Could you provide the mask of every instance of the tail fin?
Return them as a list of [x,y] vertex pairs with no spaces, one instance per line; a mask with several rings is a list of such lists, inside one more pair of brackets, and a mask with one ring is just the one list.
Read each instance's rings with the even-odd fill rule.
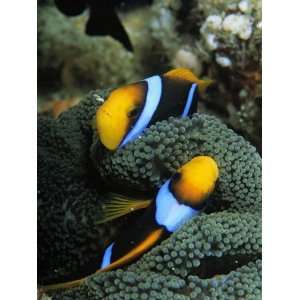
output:
[[[90,17],[86,25],[86,34],[93,36],[98,35],[102,36],[109,35],[123,44],[124,47],[129,51],[133,52],[133,47],[130,40],[128,35],[119,18],[111,5],[105,8],[101,7],[92,7],[90,13]],[[99,1],[99,6],[101,6],[101,1]]]

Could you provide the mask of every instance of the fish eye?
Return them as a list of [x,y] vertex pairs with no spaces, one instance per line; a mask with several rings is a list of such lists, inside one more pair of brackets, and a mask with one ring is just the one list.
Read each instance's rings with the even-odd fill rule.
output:
[[181,174],[182,173],[177,172],[173,175],[172,180],[174,182],[175,182],[179,180],[180,180]]
[[137,116],[139,112],[139,108],[137,107],[135,108],[128,113],[128,117],[133,118]]

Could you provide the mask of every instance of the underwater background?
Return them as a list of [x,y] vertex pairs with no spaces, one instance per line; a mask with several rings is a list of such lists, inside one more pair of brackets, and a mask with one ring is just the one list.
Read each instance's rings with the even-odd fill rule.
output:
[[[84,285],[72,289],[53,291],[40,296],[47,299],[166,299],[261,299],[261,30],[261,1],[251,0],[185,0],[122,1],[113,7],[128,35],[132,49],[125,48],[123,38],[117,39],[115,33],[105,36],[89,36],[84,32],[90,15],[86,12],[70,17],[62,13],[52,0],[38,0],[38,260],[38,282],[41,286],[75,279],[92,274],[99,266],[102,252],[122,228],[131,226],[139,216],[140,212],[103,224],[95,225],[101,216],[106,191],[152,197],[165,180],[183,164],[196,155],[210,155],[217,161],[220,169],[220,176],[212,201],[203,214],[192,219],[178,231],[128,266],[109,272],[90,276]],[[216,83],[208,88],[198,105],[198,113],[187,119],[171,118],[153,125],[142,137],[122,150],[111,153],[104,152],[92,124],[93,118],[111,89],[180,67],[190,69],[197,77],[213,79]]]

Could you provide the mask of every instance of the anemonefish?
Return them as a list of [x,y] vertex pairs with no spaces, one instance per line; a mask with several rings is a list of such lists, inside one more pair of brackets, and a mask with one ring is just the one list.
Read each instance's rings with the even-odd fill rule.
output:
[[[132,262],[163,239],[177,230],[190,219],[201,212],[214,189],[219,175],[219,170],[216,161],[212,158],[208,156],[197,156],[185,164],[168,180],[162,185],[154,199],[149,199],[147,208],[144,213],[133,228],[126,228],[117,239],[106,248],[102,256],[97,273],[112,270]],[[124,197],[122,202],[121,198],[116,199],[112,206],[109,214],[105,220],[113,219],[122,215],[121,211],[124,210],[123,215],[137,209],[145,208],[147,199],[142,200],[143,205],[140,205],[138,200],[127,199]],[[82,284],[87,278],[83,278],[78,280],[64,283],[51,285],[44,288],[44,290],[73,287]]]
[[185,117],[197,111],[197,103],[202,92],[214,81],[210,80],[199,80],[189,69],[179,68],[170,71],[162,75],[155,75],[138,82],[127,85],[116,89],[112,91],[102,106],[97,110],[96,117],[96,127],[101,142],[108,150],[116,150],[135,140],[145,129],[158,121],[164,120],[171,116],[180,117]]

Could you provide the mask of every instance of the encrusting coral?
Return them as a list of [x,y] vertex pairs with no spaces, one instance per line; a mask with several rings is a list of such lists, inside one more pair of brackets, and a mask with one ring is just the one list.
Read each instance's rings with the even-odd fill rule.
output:
[[[86,266],[99,267],[100,256],[102,249],[124,223],[124,218],[115,220],[113,224],[95,225],[96,221],[100,218],[105,182],[115,186],[126,186],[129,191],[152,192],[183,163],[200,154],[212,156],[217,162],[220,169],[220,178],[211,204],[203,214],[192,219],[178,231],[137,260],[137,262],[114,271],[89,276],[82,286],[66,290],[53,291],[50,295],[53,299],[232,299],[260,299],[261,284],[261,159],[255,148],[216,118],[205,114],[195,114],[190,118],[177,119],[173,118],[157,123],[149,128],[141,138],[114,153],[107,152],[98,144],[96,132],[92,130],[91,121],[97,109],[109,91],[97,92],[92,93],[77,106],[62,114],[55,120],[48,117],[39,117],[38,126],[39,155],[38,160],[38,239],[39,261],[39,282],[44,284],[82,277],[79,273],[90,274],[96,271]],[[97,165],[98,175],[92,163]]]
[[[41,86],[45,85],[49,93],[49,87],[54,88],[60,88],[67,89],[71,93],[75,89],[82,94],[82,92],[95,88],[123,84],[126,82],[137,79],[137,72],[138,66],[135,62],[134,56],[130,53],[118,42],[109,37],[92,37],[88,36],[84,33],[84,29],[87,16],[83,15],[78,17],[69,18],[58,11],[52,0],[47,3],[38,7],[38,67],[39,81]],[[77,90],[80,85],[80,91]]]
[[[209,111],[214,111],[224,121],[235,129],[241,132],[256,145],[259,150],[261,146],[261,36],[262,29],[261,14],[261,0],[209,0],[205,1],[199,0],[186,1],[176,0],[167,1],[156,0],[151,8],[151,16],[149,22],[149,32],[150,40],[147,44],[152,44],[155,51],[161,53],[169,67],[187,67],[192,69],[200,76],[206,75],[218,82],[213,93],[207,93],[205,100],[205,108]],[[236,116],[246,105],[248,109],[248,118],[236,118]]]

